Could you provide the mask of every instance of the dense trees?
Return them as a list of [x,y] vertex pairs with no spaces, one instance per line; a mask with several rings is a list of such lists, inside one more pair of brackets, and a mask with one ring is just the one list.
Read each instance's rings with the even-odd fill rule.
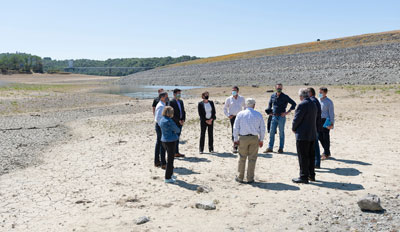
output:
[[42,59],[38,56],[22,53],[4,53],[0,54],[0,67],[1,73],[5,74],[6,73],[30,73],[35,72],[42,73],[43,71],[43,66]]
[[141,58],[130,58],[108,59],[104,61],[85,59],[81,59],[73,60],[74,69],[67,69],[69,66],[69,60],[53,60],[48,57],[42,58],[38,56],[22,53],[2,53],[0,56],[0,69],[2,73],[18,73],[47,72],[51,73],[68,71],[69,72],[93,75],[108,75],[121,76],[158,67],[177,63],[192,60],[198,59],[198,57],[192,56],[182,56],[174,58],[169,56],[167,57]]
[[[79,59],[73,60],[74,69],[67,69],[67,71],[77,73],[93,75],[108,75],[119,76],[131,74],[137,72],[146,70],[175,63],[198,59],[198,57],[192,56],[181,56],[176,58],[170,57],[139,58],[128,58],[108,59],[104,61],[84,59]],[[69,60],[52,60],[46,57],[43,61],[44,67],[44,71],[50,72],[59,71],[63,71],[68,68],[68,64]],[[92,67],[100,67],[97,69]]]

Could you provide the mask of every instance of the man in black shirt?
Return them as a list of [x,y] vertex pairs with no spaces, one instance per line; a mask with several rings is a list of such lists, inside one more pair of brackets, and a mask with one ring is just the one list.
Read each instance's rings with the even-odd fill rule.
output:
[[[296,108],[296,103],[287,95],[282,92],[283,87],[282,84],[275,85],[276,93],[272,94],[266,111],[272,111],[271,115],[272,117],[270,132],[270,138],[269,145],[265,153],[273,152],[273,148],[274,144],[275,136],[277,129],[279,126],[279,131],[280,143],[278,153],[283,153],[285,135],[284,130],[286,119],[286,115]],[[289,102],[291,104],[291,108],[286,113],[286,109]]]

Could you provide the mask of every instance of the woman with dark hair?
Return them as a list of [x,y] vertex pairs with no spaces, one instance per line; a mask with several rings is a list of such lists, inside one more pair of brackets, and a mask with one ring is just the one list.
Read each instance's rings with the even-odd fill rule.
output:
[[168,156],[165,177],[165,183],[176,183],[176,176],[173,175],[173,166],[174,158],[175,154],[176,144],[178,140],[178,133],[181,131],[172,119],[174,115],[174,109],[170,106],[166,106],[162,113],[162,117],[159,123],[161,128],[162,136],[161,138],[162,144],[166,151]]
[[204,150],[205,134],[207,129],[208,131],[208,143],[209,151],[210,153],[214,152],[213,141],[213,123],[216,118],[216,114],[215,107],[213,101],[209,101],[209,92],[205,91],[207,92],[202,93],[202,98],[203,100],[198,103],[198,113],[200,117],[200,126],[201,130],[200,141],[199,150],[200,154],[203,154]]

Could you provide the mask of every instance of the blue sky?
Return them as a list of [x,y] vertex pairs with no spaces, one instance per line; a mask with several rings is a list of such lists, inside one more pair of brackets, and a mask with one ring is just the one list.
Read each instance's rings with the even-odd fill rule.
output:
[[98,59],[134,57],[150,57],[192,55],[204,57],[292,44],[354,35],[400,29],[400,1],[339,0],[333,1],[289,0],[285,1],[219,0],[145,0],[141,1],[115,0],[109,1],[95,0],[66,0],[62,1],[52,0],[29,1],[25,0],[0,0],[0,52],[26,52],[44,57],[49,56],[56,59],[74,59],[81,58]]

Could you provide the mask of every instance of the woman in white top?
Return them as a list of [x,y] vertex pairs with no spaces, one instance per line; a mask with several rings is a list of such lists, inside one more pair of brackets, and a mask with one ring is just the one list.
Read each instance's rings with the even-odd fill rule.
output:
[[210,153],[214,152],[213,141],[213,127],[214,121],[216,118],[216,114],[215,107],[213,101],[208,100],[209,98],[209,94],[206,90],[206,92],[202,93],[202,98],[203,100],[198,103],[198,113],[200,117],[200,126],[201,130],[200,141],[199,150],[200,154],[203,154],[204,150],[205,136],[206,130],[208,130],[208,141],[209,151]]

